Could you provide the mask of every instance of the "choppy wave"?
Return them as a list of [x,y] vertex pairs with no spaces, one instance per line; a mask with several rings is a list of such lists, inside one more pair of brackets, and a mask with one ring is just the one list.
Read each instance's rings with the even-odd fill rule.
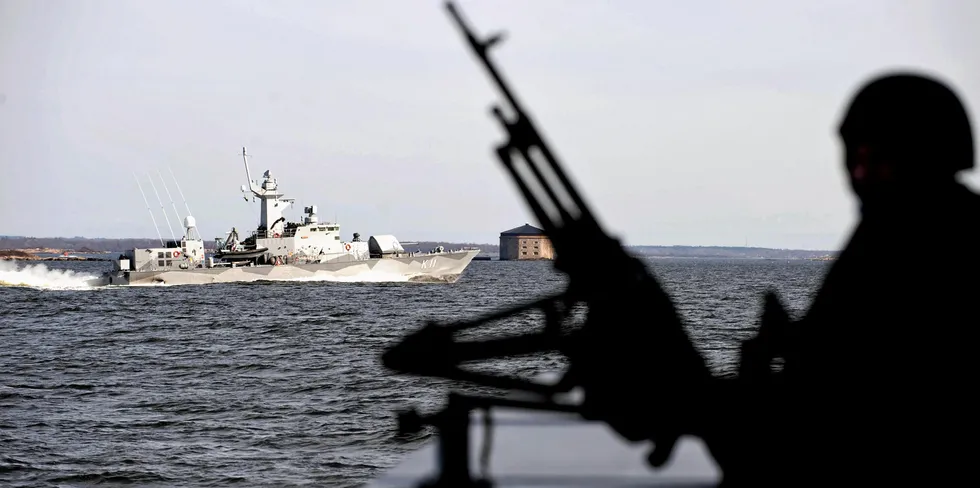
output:
[[[427,378],[392,374],[378,360],[384,348],[428,321],[450,321],[476,316],[562,289],[568,281],[547,262],[474,261],[455,284],[430,286],[404,283],[268,282],[177,286],[166,289],[123,287],[107,293],[52,292],[44,286],[77,286],[108,268],[105,262],[55,262],[16,269],[0,262],[0,279],[32,283],[37,287],[0,287],[0,485],[32,487],[110,485],[204,487],[245,486],[358,486],[392,467],[429,438],[431,429],[404,441],[396,440],[395,412],[412,406],[430,414],[443,404],[449,387],[465,392],[489,391]],[[650,262],[690,326],[690,335],[718,372],[734,369],[740,340],[755,330],[762,293],[771,286],[779,290],[791,310],[804,307],[826,264],[813,262],[744,261],[724,262],[670,260]],[[528,377],[565,368],[564,359],[552,354],[476,363],[480,371]],[[519,316],[472,331],[467,338],[510,335],[541,326],[533,317]]]

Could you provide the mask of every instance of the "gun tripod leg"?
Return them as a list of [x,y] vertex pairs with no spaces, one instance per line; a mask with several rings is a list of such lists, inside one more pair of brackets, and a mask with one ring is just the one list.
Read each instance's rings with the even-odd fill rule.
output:
[[473,407],[465,397],[450,393],[448,406],[435,417],[433,424],[437,428],[438,443],[438,473],[435,478],[423,484],[420,488],[491,488],[492,484],[486,479],[474,479],[470,472],[470,435],[470,413]]

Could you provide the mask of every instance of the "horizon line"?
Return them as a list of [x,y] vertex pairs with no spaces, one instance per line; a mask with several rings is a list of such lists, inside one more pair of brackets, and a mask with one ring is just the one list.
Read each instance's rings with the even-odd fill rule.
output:
[[[691,248],[717,248],[792,251],[821,252],[840,252],[840,249],[792,248],[736,245],[710,245],[688,244],[633,244],[622,246],[628,248],[646,247],[661,248],[676,248],[680,247]],[[76,239],[99,240],[159,240],[158,238],[140,237],[93,237],[77,236],[67,237],[63,236],[51,237],[40,237],[17,235],[0,235],[0,238],[31,239],[61,239],[65,240]],[[485,243],[430,239],[399,239],[400,242],[412,243],[433,242],[452,244],[465,244],[495,246],[500,246],[496,243]],[[205,242],[215,240],[205,238]]]

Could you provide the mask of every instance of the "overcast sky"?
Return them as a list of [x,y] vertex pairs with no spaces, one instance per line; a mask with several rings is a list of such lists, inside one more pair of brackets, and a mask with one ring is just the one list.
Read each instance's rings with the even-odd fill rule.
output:
[[[90,1],[0,0],[0,156],[4,187],[0,195],[0,234],[41,236],[156,237],[132,172],[138,173],[164,235],[170,235],[147,176],[161,170],[183,216],[184,208],[167,170],[172,168],[206,237],[257,225],[258,204],[245,202],[238,188],[246,181],[239,151],[247,145],[253,177],[270,168],[286,194],[298,200],[287,216],[299,220],[303,205],[318,204],[322,220],[338,218],[344,236],[393,233],[403,240],[496,242],[499,231],[535,221],[490,150],[503,136],[486,109],[499,98],[446,15],[442,2],[426,0],[270,1]],[[698,1],[470,0],[458,2],[464,14],[481,34],[504,29],[509,37],[493,55],[607,228],[630,244],[744,245],[812,249],[837,248],[855,221],[856,207],[845,182],[836,127],[846,102],[861,83],[883,70],[908,67],[940,74],[963,95],[975,120],[980,97],[980,1]],[[980,179],[971,173],[964,179],[975,188]],[[156,188],[171,210],[161,181]]]

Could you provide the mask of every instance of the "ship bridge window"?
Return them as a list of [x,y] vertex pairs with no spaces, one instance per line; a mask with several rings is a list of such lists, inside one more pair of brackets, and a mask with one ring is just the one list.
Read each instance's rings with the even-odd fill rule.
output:
[[340,236],[338,235],[336,235],[335,238],[335,240],[340,240]]
[[321,232],[323,232],[327,230],[326,228],[321,227],[316,229],[317,230]]
[[160,251],[159,253],[158,251],[158,259],[160,259],[164,258],[164,252]]

